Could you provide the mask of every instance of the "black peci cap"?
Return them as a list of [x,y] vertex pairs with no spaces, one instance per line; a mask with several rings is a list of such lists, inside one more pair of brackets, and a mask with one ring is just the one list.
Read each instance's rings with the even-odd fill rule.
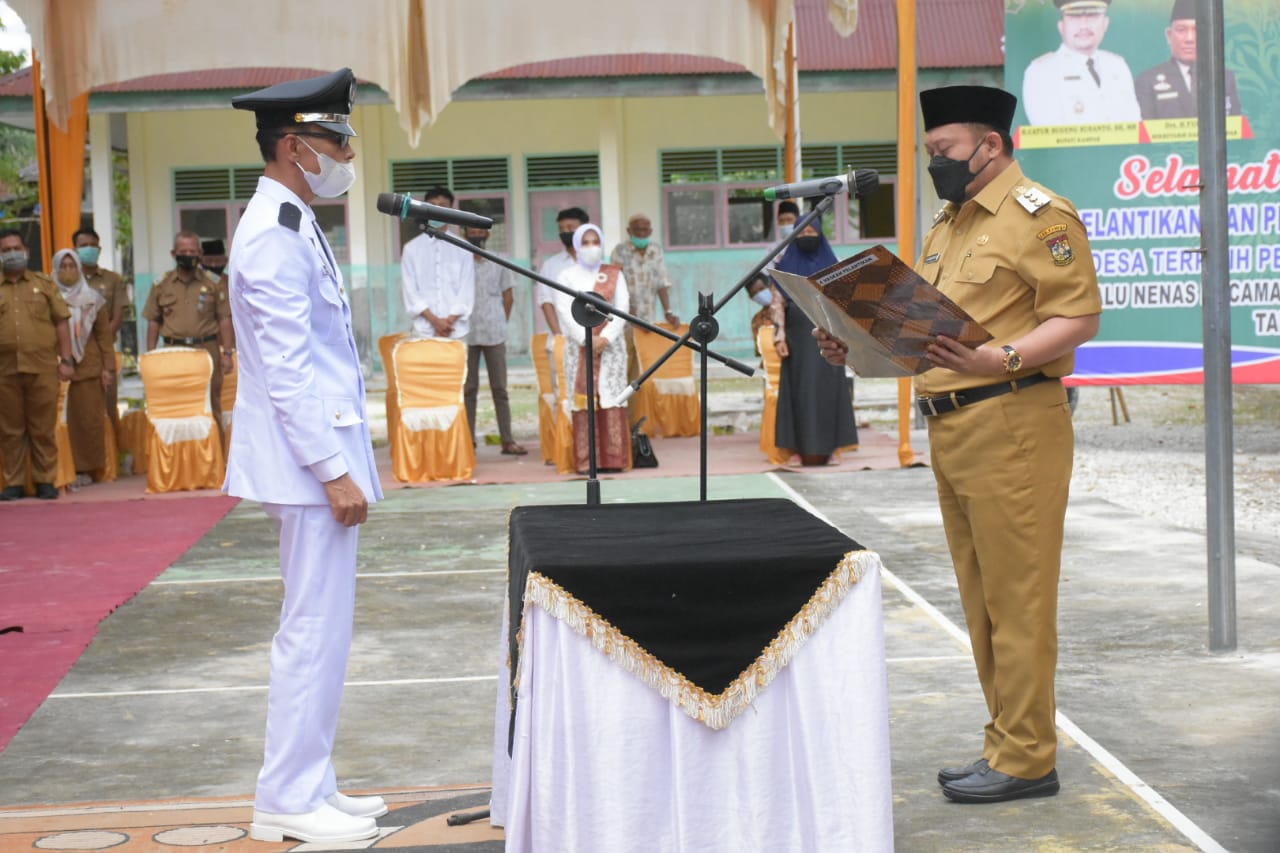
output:
[[1170,21],[1187,19],[1194,20],[1197,18],[1197,4],[1196,0],[1177,0],[1173,3]]
[[224,240],[219,239],[202,240],[201,247],[202,254],[207,255],[222,255],[226,253]]
[[1011,131],[1012,122],[1018,99],[1009,92],[993,87],[966,85],[958,85],[922,91],[919,97],[926,132],[940,126],[956,123],[971,123],[985,125],[1007,134]]
[[258,128],[282,128],[311,123],[317,124],[336,133],[352,136],[357,136],[349,121],[357,86],[356,78],[349,67],[320,77],[287,82],[235,97],[231,101],[233,108],[253,111],[256,115]]

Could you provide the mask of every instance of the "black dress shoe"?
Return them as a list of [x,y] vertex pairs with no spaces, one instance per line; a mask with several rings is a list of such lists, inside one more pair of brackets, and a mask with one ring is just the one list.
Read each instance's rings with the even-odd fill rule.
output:
[[22,486],[5,487],[0,493],[0,501],[10,501],[22,499],[25,495],[25,488]]
[[36,486],[36,496],[38,499],[49,500],[58,499],[58,491],[52,484],[46,483],[38,483]]
[[959,780],[988,767],[988,762],[984,757],[970,764],[962,767],[956,767],[944,768],[939,771],[937,778],[939,784],[944,785],[949,782]]
[[988,766],[962,779],[946,783],[942,789],[945,796],[953,801],[963,803],[993,803],[1025,798],[1053,796],[1058,793],[1060,788],[1056,770],[1052,770],[1046,775],[1038,779],[1030,780],[1010,776]]

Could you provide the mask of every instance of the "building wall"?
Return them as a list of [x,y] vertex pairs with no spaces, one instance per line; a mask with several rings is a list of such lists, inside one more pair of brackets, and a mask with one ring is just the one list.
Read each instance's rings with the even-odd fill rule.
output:
[[[376,194],[391,188],[391,161],[424,158],[500,156],[509,158],[511,173],[509,221],[512,258],[526,265],[531,255],[527,196],[524,186],[524,157],[533,154],[600,153],[602,208],[599,218],[610,246],[622,238],[626,215],[642,210],[653,218],[656,236],[663,233],[659,155],[663,149],[778,145],[778,137],[768,128],[762,96],[734,96],[596,98],[452,102],[411,148],[390,105],[357,106],[352,122],[361,134],[356,143],[359,180],[348,204],[350,265],[346,268],[361,350],[370,365],[376,363],[376,338],[407,327],[398,292],[395,221],[375,211]],[[176,222],[172,176],[177,168],[259,165],[251,115],[229,109],[129,114],[128,131],[135,228],[136,298],[141,309],[153,280],[173,266],[169,253]],[[893,92],[808,93],[801,101],[801,144],[891,142],[896,130]],[[669,250],[677,313],[686,319],[694,313],[699,289],[722,295],[761,257],[759,249]],[[749,320],[755,306],[741,295],[721,314],[721,349],[740,355],[750,353]],[[511,350],[526,353],[532,318],[531,288],[518,285],[511,331]]]

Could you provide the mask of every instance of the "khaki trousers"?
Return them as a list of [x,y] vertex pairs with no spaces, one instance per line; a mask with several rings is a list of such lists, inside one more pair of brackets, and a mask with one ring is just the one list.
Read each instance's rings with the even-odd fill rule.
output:
[[980,681],[989,710],[983,754],[995,769],[1018,778],[1038,779],[1056,767],[1056,745],[1054,680],[1057,656],[1057,599],[1064,523],[1072,466],[1074,436],[1064,387],[1052,381],[975,404],[928,420],[930,450],[944,523]]
[[55,483],[57,460],[55,435],[59,381],[55,370],[41,373],[12,373],[0,376],[0,452],[3,456],[4,487],[25,486],[28,448],[31,456],[32,479],[36,483]]

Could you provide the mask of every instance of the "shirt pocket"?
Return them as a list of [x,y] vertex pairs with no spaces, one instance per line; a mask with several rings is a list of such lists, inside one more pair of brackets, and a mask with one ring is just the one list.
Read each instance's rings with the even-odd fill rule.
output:
[[33,289],[27,292],[23,292],[18,300],[25,310],[26,317],[32,321],[48,323],[53,322],[50,300],[41,292]]
[[364,422],[359,409],[356,405],[353,398],[347,397],[323,397],[322,402],[324,415],[334,427],[346,427],[358,425]]
[[346,336],[345,305],[334,281],[322,274],[316,286],[320,298],[312,303],[312,323],[314,332],[326,343],[338,343],[344,341]]
[[156,305],[162,321],[171,315],[175,309],[179,300],[177,295],[171,292],[163,292],[157,295]]
[[959,285],[981,286],[986,284],[994,277],[998,264],[998,259],[993,256],[973,255],[964,257],[956,274],[953,278],[954,282]]

